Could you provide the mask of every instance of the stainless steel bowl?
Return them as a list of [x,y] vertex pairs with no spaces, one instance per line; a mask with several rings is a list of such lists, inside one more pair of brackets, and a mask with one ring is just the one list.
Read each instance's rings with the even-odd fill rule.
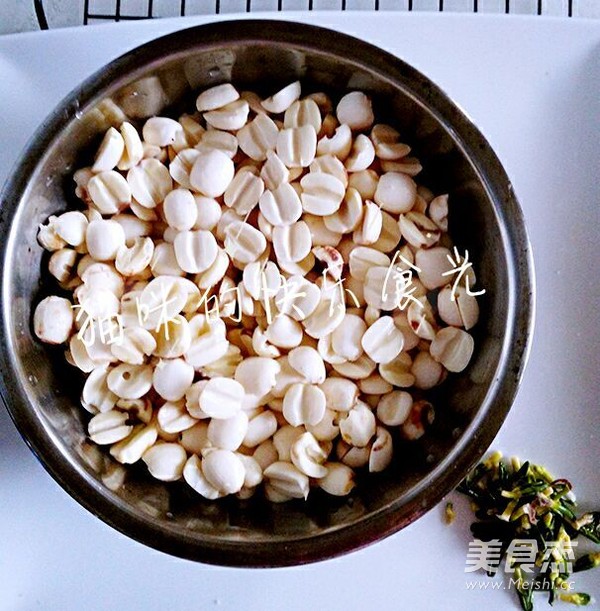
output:
[[[435,84],[404,62],[360,40],[320,28],[287,22],[239,21],[196,27],[160,38],[122,56],[89,78],[60,104],[38,130],[3,191],[0,212],[2,271],[2,323],[0,331],[1,392],[19,431],[50,474],[84,507],[118,530],[150,546],[178,556],[211,563],[247,566],[291,565],[323,559],[355,549],[394,533],[422,515],[453,489],[487,449],[511,406],[524,365],[531,335],[533,308],[532,258],[522,214],[502,165],[478,130]],[[97,147],[102,131],[125,116],[133,121],[158,112],[182,109],[193,91],[227,80],[269,93],[298,77],[306,88],[340,92],[357,88],[372,94],[377,115],[398,127],[426,168],[419,180],[437,192],[450,192],[452,200],[450,231],[461,251],[467,247],[475,264],[479,285],[487,290],[481,301],[481,320],[475,330],[476,353],[467,371],[450,377],[434,394],[438,419],[421,442],[398,447],[393,464],[384,474],[367,476],[346,500],[314,492],[307,503],[270,504],[260,499],[205,502],[182,484],[164,484],[150,479],[142,468],[131,467],[124,484],[116,487],[111,458],[86,440],[86,415],[78,403],[82,379],[64,360],[62,350],[42,346],[32,335],[32,308],[52,287],[44,273],[46,258],[36,239],[38,223],[74,202],[71,177]]]

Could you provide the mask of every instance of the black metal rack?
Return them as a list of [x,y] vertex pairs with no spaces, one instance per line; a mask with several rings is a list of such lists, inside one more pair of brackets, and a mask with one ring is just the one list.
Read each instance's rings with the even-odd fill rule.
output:
[[[112,2],[102,2],[99,10],[97,0],[83,0],[83,24],[105,21],[129,21],[155,18],[163,15],[158,14],[155,0],[146,0],[137,3],[138,7],[134,12],[129,9],[125,0],[112,0]],[[226,0],[202,0],[200,13],[197,0],[192,4],[191,0],[172,0],[171,15],[177,14],[181,16],[197,14],[221,14]],[[362,8],[366,8],[369,2],[373,10],[388,9],[411,11],[420,10],[419,0],[396,0],[386,2],[384,7],[382,0],[364,0]],[[35,11],[41,29],[48,29],[49,25],[45,13],[43,0],[34,0]],[[312,11],[318,9],[317,0],[302,0],[295,2],[292,10],[303,10]],[[326,8],[344,11],[355,7],[346,0],[329,1]],[[256,10],[257,0],[240,0],[238,10],[250,13]],[[448,8],[449,0],[433,0],[428,8],[442,12],[451,12]],[[500,6],[504,13],[510,14],[521,0],[502,0]],[[534,14],[541,15],[545,14],[545,0],[534,0]],[[287,10],[286,0],[273,0],[273,6],[269,9],[281,12]],[[470,12],[479,13],[484,0],[469,0]],[[573,17],[574,0],[567,0],[564,4],[564,16]],[[111,10],[106,10],[107,3],[112,5]]]

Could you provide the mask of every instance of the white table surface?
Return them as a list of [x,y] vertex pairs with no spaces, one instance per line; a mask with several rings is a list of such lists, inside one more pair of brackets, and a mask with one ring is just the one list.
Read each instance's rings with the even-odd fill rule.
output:
[[[357,35],[400,56],[440,84],[480,127],[504,163],[524,210],[534,251],[537,279],[537,321],[532,351],[518,398],[492,447],[547,465],[557,476],[571,478],[583,509],[600,508],[600,361],[599,357],[600,249],[600,22],[561,19],[399,14],[286,14],[286,18],[308,21]],[[464,573],[470,518],[468,508],[458,497],[459,519],[450,527],[443,525],[441,505],[398,534],[358,552],[336,559],[299,568],[264,570],[222,569],[173,558],[127,539],[84,510],[53,481],[26,447],[4,409],[0,409],[0,610],[158,609],[295,610],[320,609],[449,610],[518,609],[514,591],[468,591],[465,584],[473,575]],[[192,18],[4,36],[0,38],[0,183],[35,128],[70,89],[110,59],[158,35],[210,19]],[[600,573],[578,574],[578,589],[600,596]],[[536,609],[549,609],[543,594],[536,595]]]

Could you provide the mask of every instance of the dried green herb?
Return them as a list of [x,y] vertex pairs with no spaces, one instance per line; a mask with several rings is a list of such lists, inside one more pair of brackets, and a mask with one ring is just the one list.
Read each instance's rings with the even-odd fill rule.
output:
[[456,515],[453,504],[452,502],[448,502],[445,504],[444,517],[445,521],[448,525],[453,523],[455,519]]
[[569,602],[578,606],[584,606],[588,605],[591,601],[590,595],[583,593],[568,593],[566,594],[562,594],[558,597],[565,602]]
[[[558,599],[580,606],[588,605],[591,600],[589,594],[572,592],[565,589],[570,573],[600,567],[600,551],[574,558],[572,541],[582,536],[600,545],[600,512],[593,512],[577,517],[577,507],[569,480],[554,478],[544,467],[527,462],[521,463],[516,457],[506,462],[498,451],[484,461],[477,465],[458,487],[458,491],[470,497],[477,521],[471,525],[472,534],[481,541],[501,541],[501,554],[489,576],[494,575],[503,558],[514,574],[512,581],[524,611],[533,611],[533,591],[546,591],[551,604]],[[531,552],[528,558],[514,551],[522,540],[531,542]]]

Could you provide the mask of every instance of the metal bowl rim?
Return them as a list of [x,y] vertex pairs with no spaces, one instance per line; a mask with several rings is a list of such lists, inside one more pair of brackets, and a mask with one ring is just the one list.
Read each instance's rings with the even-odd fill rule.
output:
[[[81,471],[65,469],[64,459],[36,417],[16,376],[15,358],[10,349],[10,304],[3,300],[0,334],[0,393],[20,434],[47,471],[71,496],[92,513],[119,531],[147,545],[176,556],[221,565],[254,567],[295,565],[322,560],[361,548],[396,532],[428,511],[453,489],[482,456],[498,431],[515,397],[531,346],[534,311],[534,284],[533,259],[522,213],[504,169],[486,139],[459,107],[436,85],[406,62],[375,46],[348,35],[317,26],[285,21],[257,20],[238,20],[212,23],[179,30],[148,42],[125,53],[94,73],[63,99],[33,135],[7,181],[0,197],[0,257],[3,262],[2,296],[7,296],[9,247],[13,217],[29,181],[44,154],[75,114],[92,102],[123,75],[130,76],[138,70],[147,70],[150,64],[196,49],[226,47],[228,43],[273,44],[336,56],[343,61],[360,67],[398,86],[400,74],[423,80],[436,102],[437,118],[465,152],[467,158],[484,182],[493,173],[497,184],[485,186],[496,208],[499,188],[510,194],[513,217],[503,241],[514,265],[511,321],[516,322],[505,337],[496,385],[489,392],[470,428],[475,434],[466,436],[453,449],[454,463],[450,466],[448,457],[421,488],[410,500],[411,512],[403,511],[397,502],[333,532],[264,543],[220,540],[200,542],[192,537],[173,537],[168,531],[156,528],[140,514],[131,511],[124,502],[116,504]],[[484,151],[488,167],[482,168],[469,151]],[[496,418],[494,425],[481,427],[481,420],[492,409]],[[460,118],[450,126],[443,122],[443,117],[448,110]],[[327,39],[327,50],[319,42],[325,35]],[[432,106],[421,100],[422,105],[432,113]],[[520,337],[519,347],[512,347]]]

